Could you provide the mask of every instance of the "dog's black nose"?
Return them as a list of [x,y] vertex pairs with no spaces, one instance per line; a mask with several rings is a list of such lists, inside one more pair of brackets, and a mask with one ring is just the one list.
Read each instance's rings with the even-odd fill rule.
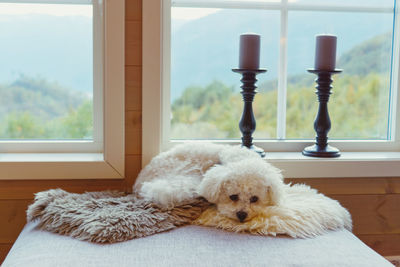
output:
[[243,211],[240,211],[236,213],[237,216],[240,222],[243,222],[246,218],[248,214],[247,213]]

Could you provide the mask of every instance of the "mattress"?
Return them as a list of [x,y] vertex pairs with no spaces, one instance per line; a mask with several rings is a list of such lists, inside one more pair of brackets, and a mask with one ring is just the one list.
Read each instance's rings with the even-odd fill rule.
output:
[[367,266],[376,267],[393,266],[385,259],[368,247],[355,236],[347,230],[333,231],[315,238],[305,239],[295,239],[283,236],[275,237],[258,236],[233,233],[206,227],[194,226],[181,227],[170,231],[121,243],[101,245],[80,241],[67,236],[63,236],[35,229],[36,223],[28,223],[23,230],[3,263],[2,267],[51,267],[77,266],[87,267],[116,266],[120,267],[131,266],[244,266],[338,266],[342,267],[349,266]]

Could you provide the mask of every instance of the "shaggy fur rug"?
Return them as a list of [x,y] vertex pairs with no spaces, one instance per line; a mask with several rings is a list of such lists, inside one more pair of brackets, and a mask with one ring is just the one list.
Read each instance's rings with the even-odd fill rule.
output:
[[103,192],[90,192],[82,194],[69,193],[60,189],[55,189],[37,193],[35,197],[34,203],[30,205],[27,211],[27,221],[39,220],[38,228],[44,230],[55,233],[71,236],[80,240],[101,243],[112,243],[119,242],[146,236],[165,231],[190,223],[200,215],[210,204],[201,198],[195,199],[188,203],[177,206],[170,210],[164,210],[154,204],[137,198],[133,195],[125,195],[124,193],[107,191]]

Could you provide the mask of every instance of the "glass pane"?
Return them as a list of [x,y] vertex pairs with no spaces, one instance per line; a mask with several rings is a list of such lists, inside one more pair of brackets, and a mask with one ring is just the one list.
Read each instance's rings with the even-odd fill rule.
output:
[[336,68],[344,69],[343,73],[334,76],[332,95],[328,104],[332,127],[328,135],[332,139],[387,139],[391,62],[392,42],[393,14],[379,13],[315,12],[299,12],[295,11],[289,13],[288,54],[287,136],[288,139],[307,138],[314,138],[315,134],[313,124],[318,108],[317,97],[314,93],[314,84],[315,75],[306,72],[307,68],[314,68],[315,40],[315,34],[328,33],[337,35],[338,39],[337,61]]
[[260,67],[269,69],[267,73],[258,75],[259,94],[255,95],[254,110],[257,122],[257,129],[255,137],[274,138],[276,130],[277,67],[278,63],[279,27],[280,20],[278,11],[244,10],[231,9],[227,10],[191,8],[172,8],[171,72],[171,106],[172,110],[171,127],[171,139],[229,139],[242,137],[238,125],[242,112],[243,106],[242,97],[240,93],[240,75],[232,72],[231,68],[237,68],[239,59],[239,35],[246,32],[255,32],[261,35],[261,56]]
[[93,76],[92,5],[36,4],[0,4],[0,134],[0,139],[91,139],[93,134]]
[[394,0],[299,0],[291,1],[289,0],[289,3],[294,2],[292,3],[301,4],[314,5],[345,6],[351,6],[370,7],[374,7],[383,8],[381,7],[389,8],[393,8],[394,6]]

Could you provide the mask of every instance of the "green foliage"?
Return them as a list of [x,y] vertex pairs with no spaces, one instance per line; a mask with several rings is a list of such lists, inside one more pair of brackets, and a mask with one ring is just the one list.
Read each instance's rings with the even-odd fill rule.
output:
[[[332,127],[329,134],[330,138],[373,139],[381,139],[386,137],[387,131],[387,126],[389,83],[387,74],[380,74],[372,73],[366,76],[348,75],[343,74],[335,77],[333,94],[329,103],[329,109],[332,122]],[[242,113],[243,103],[240,94],[220,83],[214,82],[205,88],[196,87],[188,88],[183,95],[186,100],[178,99],[172,106],[173,119],[171,125],[173,139],[195,138],[193,139],[240,138],[241,134],[238,127],[238,123]],[[317,99],[312,79],[307,83],[305,78],[303,83],[288,83],[286,135],[290,139],[313,139],[315,135],[313,125],[318,106]],[[277,105],[277,90],[267,90],[256,95],[253,107],[257,123],[257,128],[253,137],[267,139],[276,137]],[[214,99],[208,102],[203,99]],[[201,99],[200,103],[195,101]]]
[[9,85],[0,85],[0,100],[1,104],[0,111],[0,139],[86,139],[92,137],[93,125],[93,107],[92,100],[80,93],[71,91],[63,88],[56,84],[52,84],[42,79],[34,79],[22,76],[18,80]]
[[[342,74],[334,78],[332,94],[328,105],[332,123],[332,127],[329,133],[330,138],[343,139],[379,139],[386,138],[387,132],[388,101],[389,91],[389,83],[387,74],[382,74],[370,73],[369,75],[363,76]],[[287,138],[291,139],[304,138],[309,139],[315,137],[313,125],[318,108],[317,96],[314,93],[313,84],[306,86],[299,86],[295,84],[288,84],[287,129]]]
[[66,134],[64,138],[91,138],[93,129],[93,105],[92,101],[87,100],[80,106],[75,110],[71,110],[67,116],[61,120],[61,124],[63,129],[62,133]]

